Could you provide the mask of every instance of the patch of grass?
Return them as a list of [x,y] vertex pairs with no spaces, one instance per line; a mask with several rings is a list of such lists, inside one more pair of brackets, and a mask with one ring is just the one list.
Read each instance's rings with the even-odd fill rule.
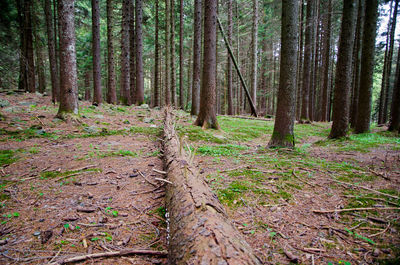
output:
[[198,147],[197,152],[203,155],[212,156],[234,156],[238,155],[240,150],[244,150],[249,149],[245,146],[228,144],[226,145],[216,145],[214,146],[206,145]]
[[40,151],[40,147],[32,147],[29,149],[29,153],[34,154],[38,154]]
[[8,165],[18,160],[18,157],[15,156],[15,152],[17,151],[11,150],[0,150],[0,166],[7,165]]
[[327,138],[329,134],[330,130],[329,124],[323,123],[314,123],[310,124],[295,124],[294,131],[296,143],[300,142],[297,140],[304,140],[309,137],[312,136]]
[[249,184],[245,182],[241,181],[235,181],[231,183],[230,183],[228,187],[224,189],[221,189],[217,190],[217,195],[221,202],[231,206],[238,203],[237,201],[239,197],[243,197],[242,193],[246,192],[249,188]]
[[265,135],[272,134],[273,126],[273,122],[271,121],[255,120],[235,118],[225,117],[218,117],[218,120],[222,129],[227,135],[230,141],[248,141]]
[[90,169],[77,170],[67,171],[61,172],[63,171],[44,171],[40,173],[40,179],[50,179],[60,177],[67,177],[71,175],[74,175],[85,172],[101,172],[102,170],[98,168],[88,168]]
[[3,136],[8,136],[0,140],[1,141],[14,140],[19,142],[34,138],[49,138],[56,139],[60,136],[58,136],[52,133],[48,133],[43,130],[31,127],[31,128],[20,130],[12,131],[1,128],[0,129],[0,136],[5,135]]
[[177,131],[180,137],[187,136],[190,141],[195,142],[202,141],[206,142],[222,144],[227,142],[226,138],[222,136],[222,137],[218,136],[216,131],[212,129],[204,130],[201,127],[192,125],[187,125],[189,126],[177,126]]
[[132,126],[129,130],[130,132],[136,134],[153,135],[159,135],[161,134],[161,130],[159,128],[155,127],[147,127]]
[[81,134],[69,134],[63,137],[63,138],[68,139],[83,138],[100,137],[116,135],[126,135],[128,131],[124,130],[109,130],[106,128],[102,128],[102,131],[98,132]]
[[98,152],[98,156],[102,158],[107,157],[125,156],[138,157],[138,154],[129,150],[117,150],[119,151],[105,152]]

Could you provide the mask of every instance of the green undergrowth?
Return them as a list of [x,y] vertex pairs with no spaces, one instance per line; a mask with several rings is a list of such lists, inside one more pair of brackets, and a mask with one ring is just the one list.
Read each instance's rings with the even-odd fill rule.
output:
[[18,156],[17,158],[16,153],[18,151],[12,150],[0,150],[0,166],[8,165],[13,163],[14,162],[18,160]]
[[102,152],[98,151],[98,157],[102,158],[107,157],[112,157],[125,156],[134,157],[138,157],[138,154],[129,150],[117,150],[119,151]]
[[249,148],[248,147],[240,145],[227,144],[225,145],[204,145],[197,148],[197,153],[204,155],[216,157],[221,156],[237,156],[242,150],[246,150]]
[[81,174],[79,173],[88,172],[101,172],[102,170],[98,168],[89,168],[87,169],[78,170],[66,171],[45,171],[40,173],[40,179],[44,180],[47,179],[64,178],[68,178],[68,177],[73,175],[74,176]]
[[49,133],[35,126],[26,129],[18,130],[9,130],[1,128],[0,129],[0,136],[5,136],[4,138],[0,140],[1,141],[5,141],[12,140],[20,142],[23,141],[34,138],[44,138],[57,139],[60,137],[52,133]]

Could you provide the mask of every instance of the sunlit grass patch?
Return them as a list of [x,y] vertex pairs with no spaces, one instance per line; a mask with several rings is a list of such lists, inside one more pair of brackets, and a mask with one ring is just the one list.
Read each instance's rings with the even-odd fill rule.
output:
[[245,150],[249,148],[248,147],[240,145],[227,144],[225,145],[205,145],[198,147],[197,152],[203,155],[212,156],[216,157],[217,156],[235,156],[239,154],[241,150]]

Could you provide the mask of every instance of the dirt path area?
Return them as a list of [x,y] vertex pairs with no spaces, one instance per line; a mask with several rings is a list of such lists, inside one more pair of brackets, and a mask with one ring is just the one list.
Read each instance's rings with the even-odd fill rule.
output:
[[[63,122],[54,118],[57,109],[50,104],[50,98],[32,95],[3,97],[11,106],[2,109],[3,119],[0,124],[1,136],[0,146],[2,167],[1,174],[1,190],[0,263],[15,264],[25,263],[44,264],[50,260],[58,261],[68,257],[85,254],[132,249],[145,249],[159,251],[161,255],[166,248],[166,234],[164,214],[164,187],[154,179],[158,175],[153,169],[163,169],[159,144],[160,122],[158,112],[145,108],[103,106],[99,107],[92,107],[87,103],[80,103],[82,118],[78,121]],[[86,264],[163,264],[167,261],[163,255],[133,256],[88,260]]]

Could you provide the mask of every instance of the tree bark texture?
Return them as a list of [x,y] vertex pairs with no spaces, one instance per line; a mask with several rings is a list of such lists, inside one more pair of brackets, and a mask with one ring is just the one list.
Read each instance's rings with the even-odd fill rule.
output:
[[100,44],[100,5],[99,0],[92,0],[92,42],[93,64],[93,86],[94,90],[93,99],[93,105],[100,105],[102,102],[101,76],[101,67]]
[[277,108],[273,134],[269,143],[270,147],[282,146],[283,147],[294,147],[294,131],[296,92],[297,78],[298,34],[298,25],[297,21],[299,6],[296,1],[286,0],[282,0],[282,15],[281,38],[281,69],[285,69],[284,71],[280,71],[280,80],[279,84]]
[[310,121],[309,106],[309,97],[311,82],[311,75],[310,70],[312,66],[312,57],[313,45],[312,40],[313,30],[314,10],[315,0],[307,0],[307,4],[306,11],[307,15],[306,19],[305,34],[304,57],[303,67],[302,90],[302,99],[300,120],[305,121]]
[[[228,53],[227,64],[227,101],[228,105],[227,114],[230,115],[234,115],[233,96],[232,72],[232,61]],[[229,45],[230,44],[232,47],[233,24],[232,19],[232,0],[228,0],[228,33],[227,31]]]
[[391,131],[398,131],[400,128],[400,55],[400,44],[399,46],[399,50],[397,59],[396,74],[395,81],[393,89],[393,97],[391,107],[390,124],[388,130]]
[[[168,179],[173,185],[168,184],[166,188],[166,203],[170,218],[169,264],[230,264],[234,265],[261,264],[251,248],[238,231],[229,220],[224,208],[198,172],[195,166],[191,165],[184,152],[183,146],[177,136],[174,127],[174,120],[171,114],[171,109],[166,108],[165,112],[164,135],[164,149],[165,165]],[[207,14],[207,7],[210,1],[205,0]]]
[[130,82],[129,80],[130,92],[130,102],[135,104],[136,100],[136,68],[135,55],[136,51],[135,40],[135,0],[130,0],[129,6],[130,10],[129,15],[129,72],[130,77],[129,75]]
[[171,98],[170,77],[170,60],[171,62],[170,55],[170,48],[169,50],[170,40],[169,41],[170,33],[169,31],[170,27],[170,10],[169,6],[170,0],[165,0],[165,87],[164,91],[165,95],[165,105],[168,105],[167,106],[171,104]]
[[183,20],[184,15],[184,11],[183,0],[180,0],[180,26],[179,33],[180,37],[179,38],[180,42],[179,49],[179,60],[180,64],[179,69],[179,80],[180,78],[179,85],[180,85],[179,90],[179,107],[183,110],[185,106],[184,99],[184,51],[183,43],[184,33],[184,18]]
[[51,6],[51,1],[49,0],[45,0],[44,4],[46,23],[47,34],[48,46],[48,51],[50,67],[50,75],[52,91],[52,102],[54,103],[58,100],[59,96],[59,82],[57,70],[56,52],[55,47],[54,30],[53,26],[53,22]]
[[334,97],[333,108],[333,123],[329,138],[338,138],[346,136],[348,130],[349,122],[350,95],[352,79],[352,59],[357,13],[357,3],[352,0],[344,0],[343,5],[343,11],[338,56],[338,60],[336,70]]
[[300,11],[299,22],[299,40],[298,71],[297,85],[296,106],[296,116],[297,120],[300,120],[301,109],[302,103],[302,79],[299,77],[302,76],[303,57],[304,39],[303,41],[304,31],[304,2],[307,0],[301,0],[299,4],[300,4],[299,13]]
[[116,87],[114,59],[114,55],[113,32],[113,4],[112,0],[107,0],[107,51],[108,58],[107,62],[108,66],[108,79],[107,81],[108,83],[107,102],[111,104],[116,104],[117,102]]
[[216,58],[215,54],[216,48],[216,37],[217,15],[216,9],[217,9],[217,0],[205,0],[204,19],[204,49],[203,62],[202,85],[200,93],[200,109],[195,125],[201,126],[203,128],[212,128],[219,129],[218,122],[216,116],[216,110],[215,106],[216,102]]
[[170,13],[169,11],[170,19],[170,41],[169,45],[170,51],[170,70],[171,78],[170,76],[171,85],[170,83],[171,95],[171,104],[176,107],[177,106],[176,95],[176,77],[175,56],[175,0],[170,0]]
[[257,60],[258,40],[258,0],[253,0],[253,15],[252,32],[252,36],[251,57],[251,97],[254,104],[255,105],[256,105],[257,93],[257,66],[258,58]]
[[63,118],[66,113],[78,114],[78,100],[77,77],[76,55],[75,38],[74,8],[74,0],[58,0],[59,31],[60,49],[61,56],[60,59],[60,103],[57,116]]
[[122,19],[121,42],[121,56],[120,60],[121,64],[121,71],[120,84],[121,82],[120,93],[121,103],[127,105],[131,105],[130,84],[130,75],[129,70],[130,72],[129,61],[129,21],[130,17],[129,10],[130,0],[123,0],[122,5]]
[[153,107],[160,106],[160,98],[159,77],[159,1],[155,1],[156,14],[155,17],[155,61],[154,82],[154,96]]
[[28,92],[35,93],[35,69],[34,58],[33,37],[32,14],[32,1],[24,0],[24,27],[25,55],[25,59],[26,77],[27,75],[25,90]]
[[360,88],[358,103],[358,107],[355,130],[355,133],[361,133],[368,132],[370,128],[371,112],[372,89],[373,81],[374,58],[375,52],[375,45],[378,11],[378,0],[366,0],[365,18],[362,45],[361,68],[361,75]]
[[136,10],[135,16],[136,20],[135,26],[136,32],[135,36],[136,58],[136,99],[135,104],[140,105],[144,103],[144,86],[143,63],[143,36],[142,31],[143,11],[142,0],[136,0],[136,4],[135,8]]
[[191,115],[196,115],[199,113],[200,105],[200,78],[201,56],[201,31],[202,27],[201,23],[202,19],[202,0],[195,0],[194,21],[194,29],[193,52],[193,68],[192,91],[192,102]]
[[[330,58],[331,26],[332,1],[333,0],[328,0],[327,3],[324,0],[323,3],[324,11],[326,12],[323,17],[323,36],[322,40],[323,44],[322,65],[322,76],[323,80],[322,85],[322,98],[321,117],[321,121],[327,121],[329,112],[328,108],[329,86],[329,69],[330,63],[329,65]],[[329,7],[325,8],[326,3]]]

